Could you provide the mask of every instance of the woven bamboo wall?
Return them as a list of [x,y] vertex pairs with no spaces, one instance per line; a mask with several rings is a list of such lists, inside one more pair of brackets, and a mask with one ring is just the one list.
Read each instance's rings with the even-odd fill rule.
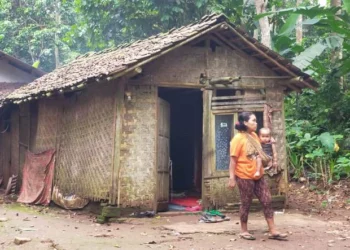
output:
[[111,183],[111,176],[114,142],[114,115],[115,85],[104,85],[103,87],[99,86],[92,86],[78,95],[75,95],[65,100],[63,117],[59,122],[59,147],[57,152],[55,178],[54,182],[64,194],[68,194],[73,193],[93,200],[108,199],[109,191]]
[[122,141],[121,158],[121,203],[123,206],[144,207],[151,209],[154,207],[156,179],[156,163],[157,127],[156,115],[157,105],[157,88],[153,86],[129,86],[127,90],[131,92],[132,100],[125,103],[125,113],[124,117]]
[[[260,63],[255,59],[246,55],[239,54],[227,47],[217,47],[215,52],[209,50],[207,54],[205,47],[195,47],[185,46],[175,50],[151,63],[145,66],[144,71],[144,76],[143,81],[156,83],[161,82],[172,83],[176,85],[183,83],[193,83],[198,84],[200,74],[207,72],[209,77],[238,76],[250,76],[254,75],[259,76],[267,76],[276,75],[269,69]],[[263,80],[255,79],[258,83]],[[205,58],[208,54],[208,60]]]
[[32,128],[31,129],[31,137],[30,148],[32,152],[37,153],[47,150],[56,148],[59,123],[62,113],[62,105],[60,99],[43,99],[38,101],[38,116],[35,111],[31,121]]

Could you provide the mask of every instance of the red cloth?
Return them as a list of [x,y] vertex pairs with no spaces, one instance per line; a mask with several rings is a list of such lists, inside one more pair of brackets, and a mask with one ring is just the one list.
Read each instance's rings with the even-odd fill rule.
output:
[[172,199],[170,203],[173,204],[182,206],[187,207],[194,207],[199,205],[198,201],[199,199],[195,197],[185,197],[181,198],[176,198]]
[[191,207],[187,207],[186,206],[185,211],[189,211],[193,212],[197,211],[201,211],[202,209],[201,205],[196,205],[198,206]]
[[50,204],[52,187],[55,159],[54,155],[56,150],[50,150],[37,154],[32,153],[27,150],[26,155],[25,163],[23,169],[23,176],[22,185],[19,197],[17,201],[22,203],[47,205]]

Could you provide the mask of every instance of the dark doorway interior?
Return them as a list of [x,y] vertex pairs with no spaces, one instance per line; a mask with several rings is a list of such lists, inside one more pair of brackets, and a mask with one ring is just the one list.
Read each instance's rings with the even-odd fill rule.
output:
[[170,106],[170,156],[172,163],[172,175],[170,189],[172,193],[186,192],[186,195],[188,195],[200,197],[201,193],[202,169],[202,101],[202,91],[195,89],[165,88],[159,88],[159,97],[169,102]]

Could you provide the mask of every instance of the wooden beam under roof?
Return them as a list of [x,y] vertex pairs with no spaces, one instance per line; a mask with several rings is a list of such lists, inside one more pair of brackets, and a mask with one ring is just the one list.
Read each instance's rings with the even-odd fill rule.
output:
[[241,56],[246,58],[247,57],[247,53],[243,51],[233,44],[223,36],[217,32],[213,32],[214,37],[218,37],[218,39],[224,42],[224,44],[233,50],[235,50],[240,56],[241,54]]

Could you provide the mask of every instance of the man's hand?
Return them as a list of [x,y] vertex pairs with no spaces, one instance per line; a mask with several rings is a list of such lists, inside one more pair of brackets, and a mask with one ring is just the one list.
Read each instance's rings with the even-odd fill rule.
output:
[[236,182],[235,178],[230,178],[228,183],[228,187],[231,189],[232,189],[236,186]]

